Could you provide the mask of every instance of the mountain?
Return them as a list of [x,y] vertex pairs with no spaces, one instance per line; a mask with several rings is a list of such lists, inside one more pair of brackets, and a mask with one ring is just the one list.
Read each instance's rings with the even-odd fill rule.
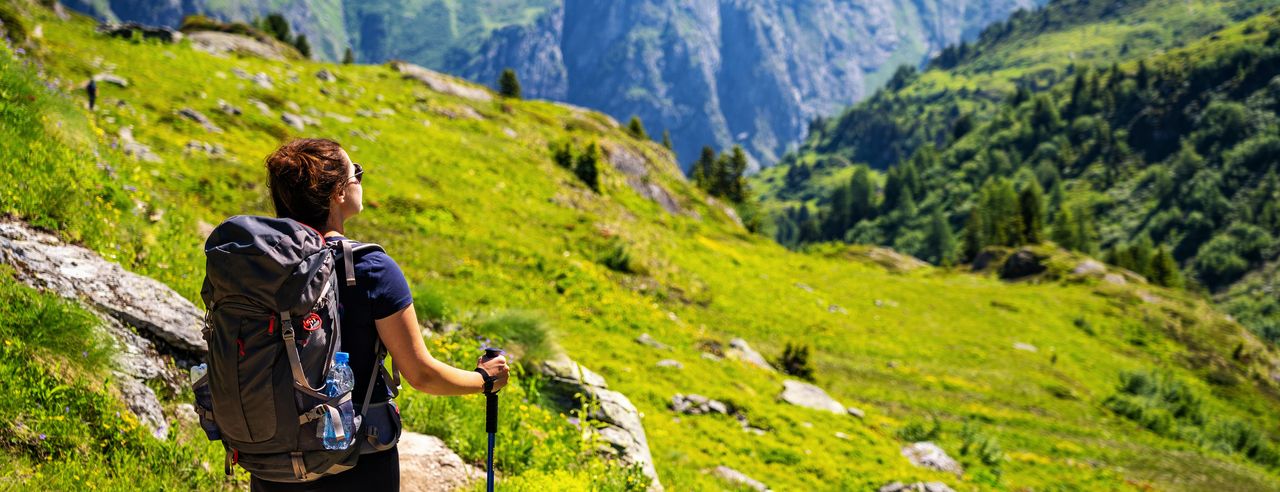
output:
[[[1263,337],[1280,342],[1276,304],[1266,290],[1274,275],[1277,189],[1275,80],[1280,74],[1271,15],[1236,21],[1276,6],[1278,2],[1240,2],[1227,5],[1156,1],[1101,7],[1090,2],[1062,1],[988,29],[977,44],[948,48],[924,74],[905,71],[882,92],[824,125],[788,163],[755,179],[778,217],[778,239],[788,243],[830,240],[882,244],[938,262],[973,259],[985,244],[1016,245],[1023,241],[991,228],[1018,213],[1018,204],[1007,206],[1017,190],[1042,189],[1045,197],[1034,216],[1040,236],[1168,283],[1181,283],[1173,274],[1180,270],[1190,287],[1216,293],[1227,308]],[[867,185],[868,166],[884,169],[880,194]],[[1067,53],[1055,48],[1064,39],[1085,39],[1092,40]],[[805,202],[817,204],[822,211],[809,210]]]
[[[893,483],[940,482],[955,490],[1279,490],[1280,353],[1193,292],[1165,287],[1046,244],[991,260],[991,270],[1046,269],[1014,281],[926,264],[886,249],[828,243],[793,251],[745,230],[726,209],[684,179],[669,150],[637,138],[604,114],[550,101],[505,99],[465,81],[399,64],[355,65],[208,55],[188,45],[112,38],[94,32],[94,20],[76,15],[64,20],[34,0],[0,3],[6,41],[0,47],[0,161],[21,164],[0,166],[0,213],[89,249],[130,271],[156,279],[196,304],[205,261],[200,247],[212,226],[232,214],[270,214],[261,160],[284,139],[304,135],[336,138],[364,168],[365,210],[346,226],[351,237],[383,244],[407,274],[430,352],[454,365],[473,363],[483,342],[518,350],[517,382],[503,391],[497,461],[503,490],[645,490],[648,479],[610,459],[595,426],[618,409],[582,396],[581,410],[565,410],[547,395],[560,378],[540,376],[541,348],[558,347],[634,404],[658,475],[667,490],[719,490],[745,486],[729,468],[777,490],[877,490]],[[128,354],[105,342],[91,312],[15,279],[28,260],[15,260],[0,271],[0,473],[18,489],[197,490],[244,487],[245,475],[222,479],[223,448],[178,416],[191,394],[164,384],[153,388],[174,428],[164,441],[141,431],[107,359]],[[470,464],[484,461],[483,398],[435,398],[407,388],[399,400],[407,429],[440,437]],[[955,462],[917,466],[928,441]],[[83,83],[102,74],[97,109],[84,105]],[[792,404],[796,392],[830,395],[813,408]],[[1223,41],[1257,41],[1241,27],[1223,32]],[[85,275],[82,265],[66,265],[66,275]],[[817,389],[799,384],[806,372]]]
[[266,2],[247,0],[172,0],[158,1],[118,0],[69,0],[61,2],[71,8],[108,21],[131,21],[177,28],[186,15],[199,14],[225,21],[245,22],[275,12],[283,14],[295,32],[306,35],[318,58],[334,61],[342,59],[346,49],[352,48],[358,60],[379,63],[394,59],[403,59],[432,68],[441,68],[449,56],[466,58],[490,31],[505,26],[530,22],[557,2],[553,0],[498,1],[494,0],[274,0]]
[[471,59],[445,68],[478,82],[492,84],[504,68],[514,68],[527,94],[598,109],[622,120],[636,115],[654,135],[670,130],[677,154],[687,169],[702,146],[724,149],[739,143],[747,150],[755,166],[773,164],[784,151],[805,135],[810,119],[830,114],[879,86],[898,64],[918,64],[926,57],[1018,9],[1035,6],[1031,0],[878,2],[827,0],[815,2],[700,0],[696,1],[650,0],[619,2],[566,0],[561,8],[549,12],[535,23],[496,30]]

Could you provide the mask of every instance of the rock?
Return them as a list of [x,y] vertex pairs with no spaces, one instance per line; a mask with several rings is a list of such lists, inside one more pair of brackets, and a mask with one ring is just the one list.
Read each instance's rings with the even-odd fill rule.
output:
[[723,465],[719,465],[710,472],[721,479],[731,483],[738,487],[750,488],[759,492],[766,492],[771,490],[761,482],[750,477],[738,471]]
[[209,53],[222,56],[231,53],[240,53],[276,61],[281,61],[286,59],[285,51],[279,46],[261,41],[252,37],[236,34],[214,31],[199,31],[190,33],[188,37],[191,41],[194,48]]
[[955,491],[944,483],[940,482],[918,482],[910,484],[904,484],[901,482],[895,482],[879,487],[878,492],[953,492]]
[[590,413],[589,418],[605,425],[597,430],[601,438],[611,445],[611,451],[626,465],[638,465],[651,480],[650,491],[663,491],[657,474],[639,413],[627,397],[619,392],[608,389],[604,378],[563,355],[543,362],[537,370],[549,378],[544,388],[545,393],[564,410],[579,409],[580,403],[574,394],[581,394],[597,401],[600,407]]
[[110,73],[100,73],[93,76],[93,80],[102,83],[109,83],[125,89],[129,86],[129,82],[123,77]]
[[1037,352],[1038,350],[1036,346],[1027,343],[1019,342],[1015,342],[1013,346],[1014,349],[1023,351],[1032,352]]
[[1161,298],[1145,290],[1137,290],[1136,294],[1143,302],[1151,304],[1160,302]]
[[434,91],[468,99],[485,102],[492,101],[492,95],[489,91],[467,85],[450,77],[414,64],[394,60],[390,65],[392,69],[402,74],[404,78],[419,81]]
[[1010,280],[1023,278],[1041,273],[1047,270],[1047,266],[1043,264],[1045,257],[1026,249],[1023,249],[1016,252],[1009,257],[1000,268],[999,275],[1001,279]]
[[225,155],[226,151],[221,145],[208,143],[196,140],[191,140],[186,144],[185,149],[188,152],[202,152],[212,157],[217,157]]
[[183,33],[167,27],[157,26],[149,26],[134,22],[127,22],[122,24],[112,23],[101,24],[96,27],[97,32],[109,35],[114,37],[131,38],[135,36],[135,33],[145,39],[153,39],[168,43],[175,43],[182,40],[184,37]]
[[660,342],[653,338],[647,333],[643,333],[635,339],[637,343],[662,350],[670,350],[669,346]]
[[169,430],[169,424],[163,414],[162,408],[154,391],[140,380],[117,373],[115,379],[115,386],[120,393],[121,400],[129,410],[137,416],[140,422],[147,426],[155,438],[163,440],[167,438]]
[[192,403],[180,403],[175,406],[174,413],[175,420],[187,425],[192,426],[198,425],[198,416]]
[[258,73],[254,75],[253,80],[255,84],[264,89],[271,90],[274,88],[273,82],[269,76],[262,72],[258,72]]
[[320,81],[332,83],[338,81],[335,75],[326,69],[321,69],[323,70],[318,71],[315,75]]
[[855,417],[859,419],[865,419],[865,412],[859,408],[853,407],[847,407],[846,412],[850,415]]
[[230,104],[223,100],[219,99],[217,102],[220,110],[226,114],[233,116],[238,116],[242,115],[242,110],[239,108]]
[[695,394],[684,395],[682,394],[677,394],[673,396],[670,408],[677,413],[692,415],[697,415],[715,413],[727,415],[730,414],[730,409],[726,403]]
[[162,344],[161,351],[193,359],[202,356],[207,350],[199,329],[203,324],[203,314],[190,302],[162,283],[130,272],[82,247],[64,244],[55,236],[31,228],[20,222],[6,220],[0,222],[0,261],[13,266],[17,279],[36,288],[53,292],[65,298],[78,299],[124,323],[135,327],[145,336]]
[[287,112],[281,112],[281,120],[288,125],[299,131],[305,130],[305,123],[301,116]]
[[261,114],[269,116],[272,115],[272,111],[270,107],[262,101],[255,99],[248,99],[248,103],[252,105],[258,109],[261,113]]
[[119,129],[118,134],[121,149],[123,153],[141,161],[156,163],[162,162],[161,158],[157,155],[146,145],[136,141],[133,135],[131,126],[126,126]]
[[403,431],[397,446],[401,465],[400,490],[408,492],[423,492],[448,491],[468,488],[474,483],[484,479],[485,473],[482,469],[469,465],[450,449],[437,437],[407,431]]
[[848,310],[841,306],[834,304],[828,306],[828,313],[848,314]]
[[774,373],[774,368],[768,363],[764,357],[757,352],[753,350],[745,340],[741,338],[732,338],[729,343],[729,349],[725,352],[727,357],[736,359],[769,371]]
[[351,117],[335,113],[330,112],[325,114],[325,116],[338,122],[348,124],[354,121]]
[[951,473],[959,476],[963,474],[963,469],[960,464],[950,457],[938,446],[931,442],[925,441],[910,444],[902,448],[901,452],[913,465]]
[[1108,273],[1103,276],[1103,281],[1115,285],[1126,285],[1127,283],[1126,279],[1122,275],[1114,273]]
[[518,136],[517,132],[513,129],[509,127],[504,127],[503,129],[503,133],[508,137],[514,139],[518,137]]
[[683,364],[678,361],[671,359],[665,359],[658,361],[656,365],[659,367],[677,369],[683,369]]
[[718,362],[723,358],[712,353],[702,352],[701,357],[707,360]]
[[788,403],[817,410],[823,410],[839,414],[847,413],[846,407],[831,397],[822,389],[812,384],[793,380],[785,380],[784,389],[779,398]]
[[191,108],[183,108],[178,111],[179,115],[196,122],[202,125],[208,132],[220,133],[224,130],[218,127],[203,114]]
[[1103,276],[1106,272],[1106,266],[1097,260],[1091,259],[1086,259],[1080,263],[1072,270],[1072,274],[1084,276]]
[[797,282],[793,285],[796,287],[806,291],[807,292],[813,292],[814,290],[812,287],[804,283],[798,282]]

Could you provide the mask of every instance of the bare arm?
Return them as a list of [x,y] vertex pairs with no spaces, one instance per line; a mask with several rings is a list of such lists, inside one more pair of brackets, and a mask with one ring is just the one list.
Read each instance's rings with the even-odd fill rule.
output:
[[[414,309],[411,304],[399,312],[375,321],[379,337],[388,349],[403,377],[414,389],[436,395],[461,395],[483,392],[483,378],[479,373],[453,367],[434,358],[428,351],[421,337]],[[495,378],[494,391],[501,389],[508,381],[508,369],[505,356],[499,356],[486,361],[480,361],[479,365]]]

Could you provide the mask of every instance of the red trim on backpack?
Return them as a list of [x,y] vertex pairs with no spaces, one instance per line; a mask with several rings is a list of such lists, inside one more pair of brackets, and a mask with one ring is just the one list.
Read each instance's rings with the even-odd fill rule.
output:
[[238,464],[238,450],[232,449],[232,464]]
[[236,342],[238,346],[238,352],[240,357],[244,357],[245,355],[245,348],[243,339],[236,339]]
[[274,331],[275,323],[276,319],[273,317],[269,319],[268,335],[273,335]]
[[324,242],[324,236],[316,229],[306,224],[299,221],[298,223],[302,225],[308,229],[314,232],[321,238],[322,242]]

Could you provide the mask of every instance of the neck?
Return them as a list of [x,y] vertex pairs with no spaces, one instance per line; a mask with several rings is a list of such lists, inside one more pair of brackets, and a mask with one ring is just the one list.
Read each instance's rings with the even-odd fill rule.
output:
[[339,236],[345,236],[344,224],[342,220],[331,215],[321,231],[324,237]]

